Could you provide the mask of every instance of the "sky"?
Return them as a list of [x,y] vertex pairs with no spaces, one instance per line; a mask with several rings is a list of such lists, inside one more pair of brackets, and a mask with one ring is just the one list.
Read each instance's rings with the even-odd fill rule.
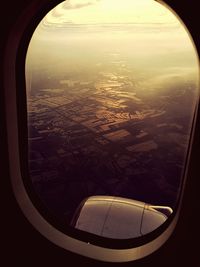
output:
[[119,23],[176,23],[177,21],[175,17],[171,13],[166,11],[161,4],[151,0],[97,0],[69,0],[60,4],[47,15],[44,20],[44,23],[51,24],[62,26],[66,24],[85,24],[116,23],[116,21]]
[[[34,33],[30,43],[27,55],[27,66],[34,65],[34,66],[53,65],[64,68],[64,62],[77,60],[90,63],[97,54],[102,55],[107,51],[112,51],[128,57],[130,61],[134,62],[136,68],[150,69],[158,71],[165,72],[165,76],[189,76],[193,75],[193,79],[197,79],[198,67],[198,60],[192,40],[183,24],[171,10],[162,4],[152,0],[68,0],[61,3],[49,12],[39,24]],[[159,80],[161,77],[155,77]],[[163,77],[163,72],[160,76]]]

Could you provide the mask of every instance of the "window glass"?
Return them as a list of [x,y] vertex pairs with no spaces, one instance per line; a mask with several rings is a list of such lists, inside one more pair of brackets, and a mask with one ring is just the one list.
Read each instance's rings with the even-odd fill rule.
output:
[[[136,229],[139,234],[148,232],[165,221],[162,205],[171,211],[176,207],[184,172],[192,125],[198,94],[198,61],[195,49],[187,31],[179,19],[168,9],[159,3],[151,0],[70,0],[61,3],[49,12],[36,28],[29,45],[26,61],[26,79],[28,120],[29,174],[33,189],[50,212],[66,224],[87,231],[87,227],[83,228],[77,226],[81,217],[86,218],[90,209],[90,215],[102,220],[101,214],[109,210],[105,223],[109,227],[115,223],[112,234],[106,227],[103,232],[111,236],[116,232],[116,238],[120,237],[120,228],[114,220],[121,214],[126,217],[132,208],[140,221],[130,216],[125,223],[133,222],[143,228]],[[88,206],[93,196],[101,196],[103,200],[97,197],[97,206]],[[145,209],[145,205],[161,206],[159,210]],[[132,201],[131,207],[120,201],[120,197]],[[105,202],[105,196],[114,197],[117,202],[112,202],[109,197]],[[129,232],[126,237],[136,237]],[[144,204],[136,206],[137,201]],[[75,213],[79,215],[74,222]],[[97,225],[103,223],[99,220]]]

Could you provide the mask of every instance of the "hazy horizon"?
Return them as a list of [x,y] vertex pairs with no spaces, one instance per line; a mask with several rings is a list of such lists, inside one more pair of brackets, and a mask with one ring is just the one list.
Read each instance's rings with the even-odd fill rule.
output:
[[80,72],[86,69],[98,70],[98,66],[106,65],[107,60],[118,61],[122,61],[122,66],[129,65],[134,72],[134,78],[151,87],[150,81],[153,87],[157,83],[165,83],[166,77],[194,81],[198,80],[198,58],[191,40],[185,28],[175,15],[169,10],[161,4],[151,0],[142,0],[108,1],[104,0],[82,1],[64,1],[47,14],[36,29],[31,40],[27,54],[26,68],[26,72],[43,71],[48,71],[60,74],[70,70]]

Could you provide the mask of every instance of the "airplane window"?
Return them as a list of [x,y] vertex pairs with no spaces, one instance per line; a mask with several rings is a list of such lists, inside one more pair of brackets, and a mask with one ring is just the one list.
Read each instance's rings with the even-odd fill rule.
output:
[[26,81],[28,128],[28,154],[30,182],[33,190],[44,207],[63,224],[74,229],[101,237],[116,239],[128,239],[143,236],[155,230],[166,221],[177,207],[182,187],[198,96],[198,86],[199,72],[198,61],[194,46],[187,30],[175,14],[163,5],[151,0],[71,0],[60,3],[45,16],[36,29],[29,44],[26,60]]

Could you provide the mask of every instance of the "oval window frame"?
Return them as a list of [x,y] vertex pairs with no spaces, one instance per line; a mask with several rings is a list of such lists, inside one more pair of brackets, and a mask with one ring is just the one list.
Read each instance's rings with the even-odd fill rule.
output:
[[[13,38],[14,35],[11,33],[6,52],[5,57],[11,59],[5,63],[9,72],[5,74],[6,77],[5,82],[6,88],[10,88],[6,92],[6,97],[11,103],[7,108],[7,119],[13,121],[12,125],[7,126],[9,145],[9,156],[11,167],[11,180],[14,193],[18,203],[26,217],[37,230],[49,240],[61,247],[84,256],[102,261],[115,262],[119,262],[130,261],[142,258],[157,250],[170,236],[174,229],[178,219],[182,201],[188,168],[189,161],[197,114],[198,102],[194,118],[192,133],[189,146],[188,157],[185,168],[185,173],[182,185],[180,197],[177,208],[174,212],[172,217],[160,229],[156,230],[156,238],[149,237],[148,241],[133,247],[133,243],[130,248],[115,248],[99,246],[95,244],[88,243],[67,235],[57,229],[44,218],[32,202],[30,197],[24,185],[23,175],[25,175],[27,168],[21,159],[26,152],[26,146],[22,145],[26,136],[26,124],[24,128],[24,119],[20,116],[22,113],[19,107],[26,102],[25,93],[22,98],[17,95],[17,88],[23,85],[26,91],[25,80],[20,73],[21,69],[19,68],[25,61],[27,48],[31,37],[37,25],[46,14],[50,10],[63,1],[52,1],[44,0],[30,4],[27,11],[21,17],[13,30],[17,35]],[[174,13],[181,22],[180,17],[166,4],[162,1],[158,1]],[[182,22],[190,38],[196,52],[197,51],[192,38],[184,23]]]

